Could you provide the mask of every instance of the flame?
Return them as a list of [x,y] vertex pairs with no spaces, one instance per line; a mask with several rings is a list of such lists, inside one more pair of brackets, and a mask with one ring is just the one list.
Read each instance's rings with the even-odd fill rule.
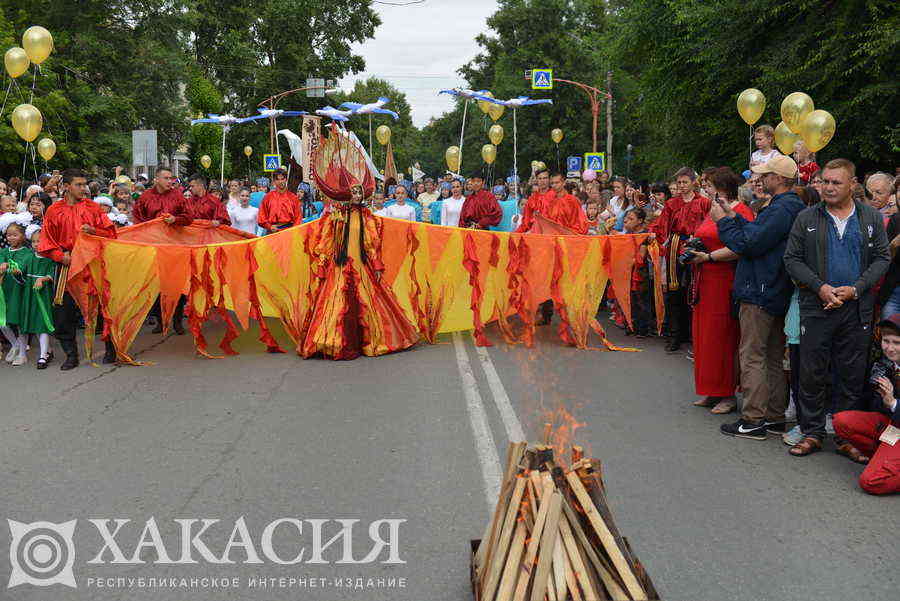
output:
[[560,404],[555,409],[546,411],[543,416],[545,423],[550,425],[549,440],[549,445],[553,448],[555,461],[561,465],[567,462],[571,448],[574,443],[577,430],[588,425],[584,422],[578,421],[564,405]]

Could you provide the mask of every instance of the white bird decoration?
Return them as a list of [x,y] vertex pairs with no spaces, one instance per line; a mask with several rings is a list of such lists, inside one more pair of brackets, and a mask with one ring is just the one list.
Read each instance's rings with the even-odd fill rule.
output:
[[352,102],[343,102],[339,107],[350,111],[352,115],[369,114],[384,114],[391,115],[395,120],[399,120],[399,114],[393,111],[382,108],[391,101],[385,97],[380,97],[377,101],[372,103],[364,104]]
[[487,90],[482,90],[476,91],[459,88],[454,88],[452,89],[440,90],[438,94],[446,94],[464,98],[467,99],[481,99],[479,98],[489,91]]
[[210,114],[205,118],[195,119],[191,120],[191,125],[195,125],[199,123],[210,123],[225,126],[233,125],[241,122],[241,119],[232,115],[227,114],[225,115]]
[[317,110],[314,112],[318,115],[330,118],[334,121],[344,122],[348,121],[350,116],[353,114],[352,111],[342,111],[330,106],[327,106],[322,109]]
[[533,100],[526,96],[522,96],[507,100],[500,100],[482,95],[478,95],[474,97],[478,100],[487,102],[515,109],[527,106],[542,104],[553,104],[552,99],[537,99]]
[[309,114],[305,111],[293,111],[278,109],[257,108],[260,114],[239,119],[239,122],[245,122],[268,118],[276,119],[280,117],[295,117]]

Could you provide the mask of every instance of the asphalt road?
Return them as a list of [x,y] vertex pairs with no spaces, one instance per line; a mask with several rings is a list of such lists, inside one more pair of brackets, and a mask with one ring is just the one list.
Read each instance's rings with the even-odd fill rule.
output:
[[[39,601],[74,600],[363,600],[468,601],[469,540],[482,536],[508,439],[520,431],[536,442],[547,411],[564,405],[584,425],[575,438],[601,461],[616,522],[646,566],[665,600],[897,600],[899,547],[895,537],[900,498],[873,498],[856,488],[858,467],[830,452],[803,459],[791,458],[778,438],[762,442],[731,439],[717,433],[722,419],[692,406],[692,364],[682,355],[666,356],[659,340],[646,341],[640,354],[566,349],[543,327],[535,350],[501,345],[479,352],[468,334],[442,337],[441,343],[382,358],[337,362],[264,354],[249,332],[238,341],[241,356],[219,360],[195,359],[190,338],[141,335],[135,346],[138,359],[154,363],[143,367],[82,367],[73,372],[0,366],[0,508],[3,517],[24,523],[77,521],[73,573],[79,587],[22,585],[0,589],[0,599]],[[145,525],[152,517],[173,560],[183,545],[178,519],[219,519],[201,538],[219,558],[241,517],[258,552],[264,527],[280,518],[304,519],[302,532],[281,525],[273,539],[283,559],[314,540],[311,520],[353,519],[351,557],[358,561],[373,547],[367,527],[378,520],[401,520],[395,542],[401,564],[338,564],[348,545],[339,540],[324,552],[325,564],[244,563],[246,549],[231,550],[232,565],[211,564],[193,550],[194,564],[154,565],[155,552],[137,549],[139,541],[153,545]],[[110,520],[128,519],[114,538],[124,558],[147,563],[118,565],[108,548],[101,564],[89,563],[104,545],[91,520]],[[15,570],[5,550],[12,531],[4,519],[0,530],[0,588]],[[334,522],[327,522],[324,541],[339,532]],[[223,579],[237,579],[238,588],[222,588]],[[628,342],[612,330],[612,339]]]

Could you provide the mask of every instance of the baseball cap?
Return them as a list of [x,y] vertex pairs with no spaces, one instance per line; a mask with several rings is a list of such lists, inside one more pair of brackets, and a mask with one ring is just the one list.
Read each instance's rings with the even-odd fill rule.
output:
[[777,155],[765,163],[751,167],[751,171],[758,174],[772,173],[789,178],[796,177],[798,169],[795,161],[789,157],[784,155]]

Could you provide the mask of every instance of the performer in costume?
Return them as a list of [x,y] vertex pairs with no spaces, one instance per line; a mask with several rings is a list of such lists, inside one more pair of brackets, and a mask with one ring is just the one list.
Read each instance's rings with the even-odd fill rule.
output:
[[[7,247],[0,249],[0,278],[2,278],[2,291],[5,303],[5,322],[0,322],[3,334],[11,344],[11,349],[5,358],[7,362],[17,366],[26,363],[26,334],[22,331],[24,300],[26,295],[27,269],[32,252],[26,244],[25,228],[17,223],[12,223],[7,226],[5,233]],[[16,326],[19,332],[17,337],[11,326]]]
[[381,257],[382,222],[363,205],[365,197],[372,194],[375,184],[364,158],[354,146],[342,142],[343,137],[334,127],[330,138],[316,150],[313,173],[320,190],[332,200],[331,209],[317,222],[312,245],[314,255],[312,288],[314,301],[310,309],[304,336],[299,345],[299,353],[306,358],[319,354],[330,359],[352,359],[361,355],[376,356],[406,349],[416,344],[419,338],[417,329],[407,318],[389,287],[380,282],[384,267]]
[[[86,174],[81,169],[66,169],[62,175],[64,196],[49,207],[45,215],[42,233],[38,247],[39,253],[50,258],[60,266],[69,265],[71,260],[71,252],[79,232],[111,238],[116,238],[116,229],[99,206],[89,199]],[[73,297],[66,291],[61,306],[54,305],[54,322],[55,334],[67,356],[60,368],[68,371],[78,366],[79,359],[76,335],[78,308]],[[117,358],[116,349],[107,335],[106,340],[106,352],[103,358],[104,363],[114,363]]]
[[[52,353],[50,349],[50,335],[54,330],[52,317],[53,295],[53,283],[56,269],[54,261],[37,253],[33,253],[27,267],[26,289],[20,329],[24,334],[36,334],[39,342],[40,352],[36,367],[44,370],[52,359]],[[26,235],[34,249],[39,245],[41,226],[31,225],[26,230]]]
[[491,226],[497,226],[503,218],[502,210],[497,200],[491,192],[483,188],[484,182],[482,175],[476,174],[469,179],[473,192],[465,201],[459,217],[459,227],[486,230]]
[[276,188],[264,196],[259,209],[258,218],[259,226],[270,233],[301,223],[302,219],[299,200],[297,195],[287,190],[287,171],[282,168],[274,171],[273,180]]
[[534,215],[543,213],[545,198],[553,194],[549,186],[550,181],[549,170],[544,169],[537,172],[535,176],[537,187],[528,198],[522,211],[521,221],[516,231],[518,233],[526,233],[530,231],[534,224]]
[[191,199],[188,206],[188,212],[191,219],[208,220],[214,227],[220,225],[231,225],[231,220],[224,204],[219,197],[208,192],[208,179],[199,173],[190,177],[189,183],[191,194]]

